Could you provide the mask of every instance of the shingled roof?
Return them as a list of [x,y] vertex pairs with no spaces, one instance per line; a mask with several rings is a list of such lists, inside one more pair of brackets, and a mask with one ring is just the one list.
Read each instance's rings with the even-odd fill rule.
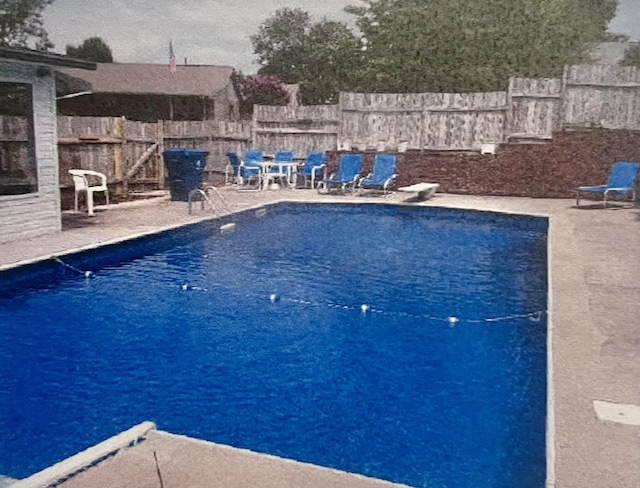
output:
[[97,69],[90,72],[78,69],[66,68],[61,70],[71,76],[83,79],[91,84],[93,93],[151,94],[211,96],[224,89],[229,84],[233,68],[226,66],[200,65],[178,65],[175,74],[170,73],[168,64],[106,63],[97,63]]

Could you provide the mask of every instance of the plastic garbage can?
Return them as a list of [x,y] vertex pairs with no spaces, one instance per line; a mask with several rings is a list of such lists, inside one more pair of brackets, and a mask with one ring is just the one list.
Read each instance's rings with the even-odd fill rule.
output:
[[188,201],[188,196],[191,191],[198,188],[202,185],[202,177],[206,163],[206,159],[209,153],[205,151],[181,148],[172,148],[163,152],[164,163],[168,174],[168,182],[172,201]]

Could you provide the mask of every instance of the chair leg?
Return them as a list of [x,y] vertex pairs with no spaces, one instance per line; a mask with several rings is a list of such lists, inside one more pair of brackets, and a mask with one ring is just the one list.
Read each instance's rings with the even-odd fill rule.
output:
[[109,204],[109,194],[107,189],[105,192],[106,205],[108,208]]
[[78,212],[79,196],[78,191],[75,191],[74,196],[74,208],[75,212]]
[[93,216],[94,214],[94,209],[93,192],[89,190],[86,193],[88,215]]
[[578,192],[576,192],[576,207],[579,208],[580,198],[580,193]]

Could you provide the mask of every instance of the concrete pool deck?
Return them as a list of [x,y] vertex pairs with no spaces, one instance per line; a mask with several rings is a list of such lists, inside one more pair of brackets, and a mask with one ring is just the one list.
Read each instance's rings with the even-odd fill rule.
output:
[[[548,458],[548,486],[638,488],[640,484],[640,292],[640,208],[603,208],[586,202],[585,208],[576,209],[571,199],[537,199],[436,194],[432,199],[411,205],[476,209],[550,216],[549,251],[550,280],[549,295],[550,340]],[[347,475],[320,468],[226,447],[151,430],[146,441],[121,451],[60,484],[63,488],[110,486],[160,486],[155,464],[145,467],[138,461],[144,456],[148,463],[150,450],[156,451],[165,486],[225,486],[231,488],[245,486],[354,486],[385,486],[380,481]],[[196,215],[188,216],[186,203],[161,198],[111,206],[107,211],[99,207],[95,217],[64,213],[64,232],[16,243],[0,244],[0,269],[36,260],[209,218],[215,214],[197,208]],[[359,202],[399,203],[406,200],[407,194],[396,193],[386,197],[328,196],[308,190],[291,191],[237,192],[229,187],[220,190],[230,208],[239,210],[279,201]]]

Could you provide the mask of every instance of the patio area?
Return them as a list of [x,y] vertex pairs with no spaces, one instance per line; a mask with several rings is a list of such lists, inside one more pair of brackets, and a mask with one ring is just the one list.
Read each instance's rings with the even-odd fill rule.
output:
[[[230,210],[236,211],[281,201],[353,202],[363,204],[375,202],[549,215],[549,332],[547,486],[637,488],[640,484],[640,282],[640,208],[627,204],[604,209],[591,202],[578,210],[569,199],[538,199],[507,197],[480,197],[439,193],[425,202],[406,201],[412,195],[398,192],[385,197],[363,197],[344,195],[321,195],[311,190],[294,190],[238,192],[231,187],[224,187],[219,190]],[[149,427],[144,434],[145,441],[124,449],[61,483],[61,487],[160,487],[158,465],[166,486],[225,487],[257,486],[354,487],[394,486],[389,483],[183,437]],[[56,234],[0,245],[0,270],[34,261],[107,244],[215,217],[216,212],[195,206],[195,213],[189,216],[186,202],[173,202],[167,196],[97,208],[95,217],[68,212],[63,214],[63,231]],[[68,464],[44,476],[13,483],[12,487],[45,486],[67,469]]]

